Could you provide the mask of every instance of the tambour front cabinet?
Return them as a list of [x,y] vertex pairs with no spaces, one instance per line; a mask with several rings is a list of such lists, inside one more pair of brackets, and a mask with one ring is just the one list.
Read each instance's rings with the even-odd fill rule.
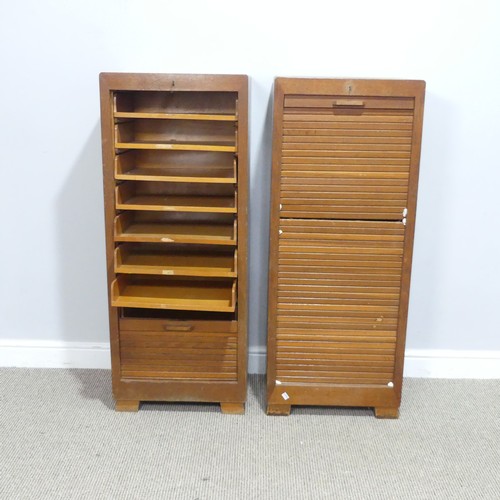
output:
[[247,76],[231,75],[124,74],[105,72],[100,77],[107,262],[113,389],[117,410],[137,411],[141,401],[191,401],[220,403],[223,412],[242,413],[246,397],[247,317],[247,190],[248,82]]
[[278,78],[275,83],[270,254],[268,344],[268,414],[288,414],[292,405],[373,406],[377,417],[397,417],[400,406],[418,177],[425,83],[421,81],[299,79]]

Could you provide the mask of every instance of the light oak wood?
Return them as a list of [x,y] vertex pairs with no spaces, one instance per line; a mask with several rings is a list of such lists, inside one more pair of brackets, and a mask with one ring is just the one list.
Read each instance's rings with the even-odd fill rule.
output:
[[116,400],[115,406],[115,410],[121,412],[138,412],[140,405],[140,401],[134,400]]
[[378,416],[395,417],[400,403],[409,282],[413,236],[424,88],[424,82],[398,81],[308,79],[280,79],[275,83],[270,248],[268,342],[268,407],[278,405],[276,412],[281,412],[283,386],[287,391],[287,413],[291,405],[373,406]]
[[207,311],[234,312],[236,304],[236,298],[235,283],[230,281],[225,282],[217,281],[189,281],[145,278],[133,276],[118,275],[117,279],[112,284],[112,306],[120,307],[158,308],[162,309]]
[[117,142],[115,146],[119,149],[158,150],[196,151],[204,151],[227,152],[236,152],[236,147],[228,143],[221,142],[221,143],[186,142],[182,143],[166,142],[161,143],[149,142]]
[[148,247],[144,250],[137,246],[133,247],[121,245],[115,249],[115,273],[134,274],[148,274],[174,276],[217,277],[235,278],[237,274],[237,250],[230,253],[218,254],[195,253],[181,254],[162,248],[154,250]]
[[246,413],[245,412],[245,404],[243,403],[236,403],[222,402],[220,403],[221,411],[224,414],[237,414],[237,415]]
[[230,224],[193,223],[178,221],[169,222],[159,218],[155,218],[150,215],[148,219],[138,219],[133,215],[129,213],[122,213],[115,218],[114,225],[114,240],[117,242],[152,242],[175,243],[219,245],[224,245],[235,246],[237,242],[237,220]]
[[164,151],[135,150],[126,152],[115,157],[115,179],[122,180],[157,181],[163,182],[215,184],[226,183],[235,184],[237,179],[237,159],[233,154],[208,152]]
[[138,409],[139,401],[196,401],[229,404],[229,409],[241,411],[246,397],[247,329],[247,233],[248,79],[243,75],[101,74],[101,110],[110,327],[113,389],[118,409]]
[[214,121],[228,121],[232,122],[237,121],[237,117],[233,115],[215,114],[180,113],[165,113],[143,112],[117,112],[114,113],[115,118],[129,118],[133,119],[140,118],[158,119],[181,120],[191,120]]
[[399,407],[375,407],[374,411],[376,418],[387,419],[395,419],[399,418]]
[[291,411],[291,405],[287,404],[268,404],[266,414],[272,416],[286,416],[290,415]]

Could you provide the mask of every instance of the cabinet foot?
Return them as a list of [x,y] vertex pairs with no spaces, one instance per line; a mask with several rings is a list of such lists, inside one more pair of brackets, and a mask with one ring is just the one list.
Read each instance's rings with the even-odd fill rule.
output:
[[139,411],[140,401],[136,400],[117,400],[115,405],[115,409],[116,411],[125,412],[135,412]]
[[397,407],[375,407],[374,409],[375,417],[378,418],[393,419],[397,419],[399,416],[399,408]]
[[283,416],[287,416],[290,415],[291,409],[291,405],[283,404],[268,404],[267,409],[267,415]]
[[243,403],[227,403],[229,402],[222,403],[221,401],[220,405],[222,414],[244,414],[245,412],[245,404]]

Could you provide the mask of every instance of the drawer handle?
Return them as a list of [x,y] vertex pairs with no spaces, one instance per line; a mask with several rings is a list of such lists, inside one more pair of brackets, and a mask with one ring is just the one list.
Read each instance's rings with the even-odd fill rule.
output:
[[333,106],[347,106],[354,107],[352,106],[360,107],[364,106],[365,102],[361,100],[338,100],[340,101],[335,101],[333,102]]
[[165,331],[173,331],[188,332],[193,331],[194,327],[193,325],[163,325],[164,332]]

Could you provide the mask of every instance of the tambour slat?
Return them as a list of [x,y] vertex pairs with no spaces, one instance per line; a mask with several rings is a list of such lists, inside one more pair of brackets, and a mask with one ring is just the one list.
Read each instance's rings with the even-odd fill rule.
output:
[[411,136],[396,136],[380,137],[374,136],[362,137],[351,135],[341,136],[343,135],[305,135],[298,133],[293,133],[292,129],[287,134],[283,136],[283,145],[300,144],[309,145],[316,144],[317,147],[330,145],[335,146],[349,145],[349,147],[357,145],[362,145],[368,147],[373,147],[377,149],[383,149],[386,147],[400,147],[411,148]]
[[399,127],[397,125],[389,127],[385,125],[376,129],[366,126],[358,128],[352,125],[349,127],[336,124],[336,126],[327,126],[323,123],[317,123],[316,126],[301,126],[304,124],[296,124],[292,126],[289,124],[283,128],[283,141],[289,137],[301,137],[305,140],[310,137],[352,138],[354,140],[359,137],[374,139],[380,139],[383,141],[387,139],[398,138],[411,139],[412,135],[411,125],[403,124]]
[[317,157],[325,158],[325,162],[329,158],[357,158],[370,160],[371,159],[379,159],[383,160],[388,159],[410,159],[410,152],[404,151],[392,151],[360,150],[355,150],[346,148],[342,149],[333,148],[320,150],[312,149],[303,149],[295,148],[291,145],[283,149],[283,159],[289,158],[306,157],[312,158]]
[[372,129],[374,124],[395,124],[406,123],[411,124],[413,120],[413,114],[409,112],[399,114],[395,113],[375,113],[351,114],[313,113],[294,113],[286,112],[283,117],[285,126],[292,122],[312,122],[345,123],[354,123],[358,126],[361,124],[372,124]]
[[[327,157],[302,156],[296,157],[292,155],[282,157],[280,166],[286,166],[295,164],[324,166],[337,165],[353,165],[368,166],[372,165],[393,166],[400,166],[408,167],[409,163],[408,159],[402,158],[395,158],[373,157],[367,158],[350,156],[347,154]],[[308,166],[307,169],[315,170],[313,166]]]
[[330,150],[337,151],[347,151],[351,152],[360,151],[374,152],[379,151],[389,152],[393,151],[406,152],[411,152],[411,144],[394,144],[390,143],[386,144],[374,143],[366,143],[360,140],[350,143],[340,143],[328,141],[295,141],[284,141],[283,146],[283,151],[294,150],[321,150],[326,151]]
[[325,386],[338,385],[353,385],[358,387],[364,385],[368,387],[385,385],[392,380],[389,377],[383,378],[361,379],[354,376],[349,378],[333,377],[325,377],[313,376],[309,377],[301,376],[293,376],[291,375],[286,377],[280,377],[283,382],[295,384],[303,384],[312,385],[320,387],[323,383]]
[[280,355],[280,362],[282,369],[289,367],[299,366],[310,367],[313,371],[315,366],[322,367],[329,367],[333,365],[338,370],[342,370],[343,368],[355,370],[366,371],[370,370],[377,371],[388,371],[392,370],[392,360],[357,359],[316,359],[308,357],[290,357]]
[[282,173],[288,177],[292,175],[296,172],[302,172],[302,175],[307,177],[308,173],[310,178],[313,171],[315,177],[319,173],[324,174],[330,172],[387,172],[400,173],[409,171],[409,165],[398,165],[370,164],[369,162],[365,162],[365,164],[355,165],[349,164],[346,161],[344,164],[314,165],[294,163],[289,164],[285,163],[282,164]]

